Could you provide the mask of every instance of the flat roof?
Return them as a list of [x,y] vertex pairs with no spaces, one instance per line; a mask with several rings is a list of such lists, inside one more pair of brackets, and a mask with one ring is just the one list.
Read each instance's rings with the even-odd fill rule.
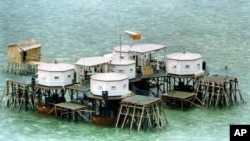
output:
[[105,64],[110,62],[111,60],[111,58],[99,56],[95,56],[97,57],[88,57],[79,59],[75,64],[77,65],[88,66],[95,66]]
[[149,52],[156,51],[166,48],[166,47],[165,45],[153,44],[143,44],[139,45],[135,45],[131,46],[130,51],[138,53],[145,53]]

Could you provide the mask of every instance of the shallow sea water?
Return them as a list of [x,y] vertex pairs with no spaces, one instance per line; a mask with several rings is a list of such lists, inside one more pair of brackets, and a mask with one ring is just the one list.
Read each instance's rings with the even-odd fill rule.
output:
[[[249,77],[250,63],[250,26],[250,1],[246,0],[209,0],[159,0],[155,1],[151,0],[138,0],[134,1],[130,0],[123,1],[119,0],[56,0],[52,1],[48,0],[38,0],[6,1],[0,0],[0,67],[3,68],[6,64],[7,45],[32,38],[38,41],[43,45],[42,50],[42,61],[47,62],[53,62],[56,60],[60,62],[73,63],[81,57],[104,55],[112,52],[113,47],[120,45],[119,34],[123,35],[122,36],[121,44],[131,44],[128,36],[122,31],[127,30],[141,32],[143,36],[142,41],[132,42],[132,44],[142,43],[151,43],[162,44],[168,46],[167,53],[179,52],[184,50],[195,53],[200,53],[206,62],[210,73],[214,73],[236,76],[239,80],[239,86],[246,102],[250,101]],[[229,141],[229,124],[250,124],[249,104],[241,104],[229,107],[214,109],[207,109],[193,108],[187,111],[182,111],[165,108],[169,123],[165,130],[152,132],[146,131],[137,132],[126,129],[116,129],[112,127],[104,127],[82,122],[75,123],[61,120],[54,117],[40,115],[35,112],[27,112],[8,109],[4,109],[4,103],[1,103],[0,112],[0,140],[12,141],[43,140],[51,141],[84,140],[100,141],[119,140],[132,140],[139,141],[152,140],[161,141],[165,140],[172,141]],[[6,79],[23,79],[23,76],[8,74],[0,71],[0,96],[5,86]],[[229,68],[228,72],[223,70],[225,63]]]

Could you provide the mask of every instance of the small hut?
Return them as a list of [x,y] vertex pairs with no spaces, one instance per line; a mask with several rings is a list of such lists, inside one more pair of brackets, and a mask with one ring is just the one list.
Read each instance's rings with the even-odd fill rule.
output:
[[166,68],[166,72],[171,74],[182,75],[196,75],[203,72],[202,67],[202,57],[200,54],[185,52],[176,52],[178,53],[173,53],[166,56],[166,63],[167,61]]
[[25,41],[19,43],[15,43],[10,45],[8,45],[8,56],[7,54],[8,64],[6,70],[7,72],[24,73],[28,73],[26,72],[30,71],[30,62],[38,62],[40,61],[41,53],[41,44],[36,41],[33,39]]
[[65,86],[73,84],[75,70],[74,69],[74,65],[62,63],[55,64],[53,63],[44,63],[39,66],[38,67],[38,82],[36,82],[40,85],[49,86]]
[[129,89],[128,76],[124,74],[116,73],[100,73],[92,76],[91,77],[90,86],[91,84],[91,93],[92,91],[93,95],[102,96],[105,98],[109,97],[110,96],[121,96],[129,94]]

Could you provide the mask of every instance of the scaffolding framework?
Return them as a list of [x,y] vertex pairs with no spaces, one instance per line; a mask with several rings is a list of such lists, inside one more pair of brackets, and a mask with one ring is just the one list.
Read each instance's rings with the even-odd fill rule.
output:
[[6,108],[10,108],[11,107],[12,109],[17,108],[20,110],[23,106],[25,109],[25,110],[29,110],[27,109],[29,108],[33,110],[34,110],[34,96],[30,88],[30,85],[22,82],[16,82],[8,80],[6,82],[6,95],[7,97]]
[[134,127],[138,132],[141,128],[146,129],[152,129],[158,127],[159,129],[163,129],[167,123],[167,119],[165,114],[162,108],[162,100],[159,98],[150,97],[138,95],[136,95],[125,99],[121,101],[119,111],[117,118],[115,128],[116,126],[116,128],[120,126],[121,128],[128,127],[131,131]]
[[239,103],[239,100],[244,103],[244,100],[240,90],[239,91],[238,79],[234,77],[224,76],[214,75],[210,75],[212,76],[208,76],[201,78],[198,80],[195,92],[200,98],[201,96],[202,103],[208,107],[215,106],[213,107],[222,106],[231,106],[235,104]]

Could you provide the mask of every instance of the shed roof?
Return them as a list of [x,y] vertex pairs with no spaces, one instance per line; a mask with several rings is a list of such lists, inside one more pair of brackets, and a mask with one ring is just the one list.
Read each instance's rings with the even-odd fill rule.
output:
[[174,53],[167,55],[167,59],[178,60],[184,60],[182,61],[189,60],[196,60],[201,58],[203,57],[199,54],[187,52],[177,52],[175,53]]
[[160,50],[166,48],[166,46],[157,44],[143,44],[139,45],[133,45],[130,49],[130,51],[140,53],[144,53]]
[[21,50],[25,51],[30,50],[32,49],[41,47],[41,44],[34,40],[35,39],[32,39],[28,40],[21,42],[9,45],[8,47],[10,47],[14,45],[18,46]]
[[77,65],[88,66],[95,66],[105,64],[110,62],[111,60],[111,58],[99,56],[95,57],[88,57],[79,59],[75,64]]
[[108,81],[106,82],[113,81],[119,81],[123,80],[128,79],[128,76],[126,74],[116,73],[99,73],[94,75],[93,76],[92,74],[91,79],[99,81]]
[[38,66],[38,70],[48,71],[53,72],[62,72],[74,69],[74,66],[70,64],[62,63],[54,64],[56,63],[42,63],[42,64]]

